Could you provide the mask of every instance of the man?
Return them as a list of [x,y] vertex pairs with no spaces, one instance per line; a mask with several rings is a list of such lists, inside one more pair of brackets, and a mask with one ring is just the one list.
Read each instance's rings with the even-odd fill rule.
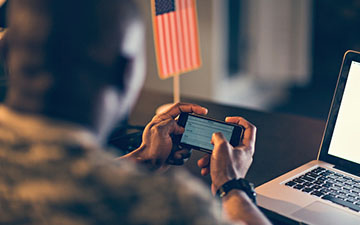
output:
[[[132,2],[128,0],[99,1],[95,0],[62,1],[36,0],[10,0],[9,27],[4,45],[7,50],[4,55],[10,80],[5,104],[0,107],[0,224],[195,224],[224,224],[227,220],[252,224],[267,224],[268,222],[243,191],[234,189],[221,198],[225,217],[221,217],[217,204],[204,187],[183,171],[165,175],[146,171],[141,165],[154,169],[166,167],[172,148],[171,135],[181,134],[184,130],[173,119],[182,112],[207,113],[207,109],[191,104],[176,104],[163,114],[155,116],[146,127],[140,148],[118,160],[103,151],[101,147],[112,127],[133,105],[142,83],[144,70],[143,25]],[[246,129],[244,140],[240,146],[233,148],[219,132],[213,136],[214,151],[212,155],[202,158],[198,163],[204,175],[211,174],[213,195],[225,183],[231,180],[244,177],[251,163],[255,142],[255,127],[240,117],[230,117],[226,122],[242,124]],[[174,153],[174,160],[181,160],[188,154],[187,149]]]

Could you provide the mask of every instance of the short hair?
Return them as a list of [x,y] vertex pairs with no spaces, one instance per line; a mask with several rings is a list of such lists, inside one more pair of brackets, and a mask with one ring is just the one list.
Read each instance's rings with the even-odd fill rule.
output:
[[[99,83],[105,80],[106,69],[110,69],[122,50],[122,44],[129,24],[140,18],[134,3],[130,0],[11,0],[9,4],[8,23],[9,28],[8,33],[8,56],[10,78],[9,89],[12,96],[21,92],[23,96],[39,96],[40,99],[56,86],[56,94],[48,95],[48,98],[60,98],[59,94],[66,90],[75,89],[89,83],[85,78],[97,79]],[[27,63],[22,60],[17,60],[17,55],[24,58]],[[10,57],[14,51],[16,57]]]
[[112,55],[121,51],[119,44],[124,36],[128,22],[136,16],[136,11],[133,3],[129,0],[64,0],[11,0],[10,5],[9,21],[10,29],[9,34],[10,48],[15,47],[29,48],[30,51],[42,51],[45,55],[47,65],[58,69],[75,66],[90,60],[97,61],[99,52],[93,52],[98,50],[100,45],[102,50],[106,50],[106,54]]

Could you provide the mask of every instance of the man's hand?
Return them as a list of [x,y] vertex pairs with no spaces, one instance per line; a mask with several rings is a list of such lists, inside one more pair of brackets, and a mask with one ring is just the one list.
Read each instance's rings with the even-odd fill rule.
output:
[[[164,166],[171,153],[173,146],[172,139],[171,135],[179,135],[184,132],[184,128],[180,127],[177,123],[175,119],[181,112],[194,113],[203,115],[207,114],[207,109],[200,106],[194,104],[182,103],[177,103],[170,107],[168,110],[161,114],[154,116],[150,123],[146,127],[144,131],[143,136],[142,145],[138,149],[123,158],[129,158],[136,159],[136,161],[144,162],[151,165],[150,166],[156,169]],[[188,158],[190,154],[189,150],[184,149],[174,153],[173,157],[177,164],[182,164],[178,161],[183,162],[184,158]]]
[[244,137],[241,143],[235,147],[231,146],[221,133],[214,133],[211,141],[214,146],[214,149],[211,155],[206,155],[198,161],[198,165],[201,169],[201,174],[204,176],[210,173],[212,181],[212,191],[214,195],[219,187],[228,181],[233,179],[244,178],[252,162],[252,157],[254,153],[256,134],[256,127],[241,117],[228,117],[225,122],[241,125],[245,128]]
[[[256,127],[241,117],[226,117],[226,122],[242,125],[245,129],[243,141],[236,147],[231,146],[221,133],[215,133],[212,137],[212,144],[214,145],[214,149],[211,155],[207,155],[198,161],[199,168],[202,168],[201,175],[206,175],[210,173],[212,181],[212,192],[215,195],[218,188],[228,181],[233,179],[244,178],[252,162],[252,157],[254,153],[256,134]],[[252,202],[248,197],[245,192],[233,189],[222,200],[222,205],[224,216],[233,222],[243,222],[250,225],[271,224],[268,220]]]

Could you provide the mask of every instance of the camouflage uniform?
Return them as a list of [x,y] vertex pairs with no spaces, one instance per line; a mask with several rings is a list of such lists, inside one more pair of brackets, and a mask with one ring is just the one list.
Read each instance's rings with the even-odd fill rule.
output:
[[124,160],[115,160],[113,155],[104,152],[98,145],[93,135],[85,129],[73,125],[34,116],[23,115],[15,112],[4,106],[0,106],[0,225],[7,224],[32,224],[36,225],[51,224],[79,225],[86,224],[136,224],[140,225],[191,224],[221,224],[219,205],[214,201],[207,188],[194,179],[187,173],[183,171],[178,171],[164,175],[149,173],[133,164]]

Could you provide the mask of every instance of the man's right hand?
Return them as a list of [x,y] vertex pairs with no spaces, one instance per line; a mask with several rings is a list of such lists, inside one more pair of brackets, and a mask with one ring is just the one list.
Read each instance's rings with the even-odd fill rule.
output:
[[[241,125],[245,128],[244,137],[241,143],[235,147],[231,146],[221,133],[214,133],[211,140],[214,147],[214,149],[211,155],[207,155],[198,161],[199,168],[202,168],[201,175],[206,175],[210,173],[212,181],[212,191],[215,196],[217,190],[226,182],[235,179],[244,178],[252,162],[252,159],[254,152],[256,136],[256,127],[241,117],[228,117],[225,122],[233,123]],[[224,216],[233,222],[243,222],[250,225],[254,224],[259,225],[267,225],[271,224],[269,221],[253,203],[243,191],[237,190],[231,190],[226,196],[222,198],[222,204]]]
[[245,128],[244,137],[239,146],[233,147],[224,137],[221,133],[214,133],[211,141],[214,146],[214,149],[211,155],[206,155],[198,161],[198,166],[202,169],[201,174],[205,176],[210,173],[212,181],[212,190],[213,194],[225,183],[230,180],[235,179],[244,178],[252,162],[252,157],[254,153],[256,136],[256,127],[241,117],[226,117],[226,122],[243,126]]

